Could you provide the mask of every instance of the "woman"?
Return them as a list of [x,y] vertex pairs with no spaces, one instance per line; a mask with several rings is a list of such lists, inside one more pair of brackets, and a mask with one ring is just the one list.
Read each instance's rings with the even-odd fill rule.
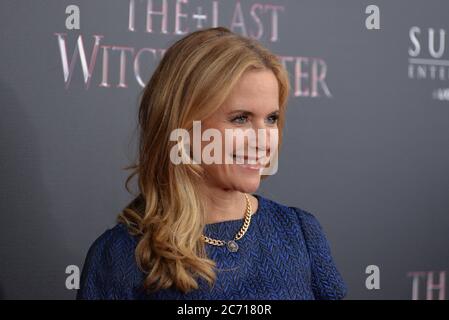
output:
[[[119,216],[117,225],[103,233],[90,247],[84,265],[77,299],[342,299],[346,294],[346,287],[333,261],[327,241],[319,223],[313,215],[299,208],[285,206],[255,193],[262,179],[267,177],[272,171],[264,171],[275,162],[276,151],[281,142],[289,87],[288,73],[276,57],[256,41],[240,36],[223,27],[217,27],[196,31],[179,40],[168,49],[144,90],[140,103],[139,118],[140,132],[138,160],[126,182],[126,187],[133,176],[138,176],[139,195],[127,206]],[[222,142],[209,154],[217,160],[231,159],[238,160],[231,163],[224,161],[202,162],[194,155],[204,155],[210,137],[195,147],[194,121],[200,121],[202,133],[214,129],[214,142]],[[227,149],[226,133],[261,130],[256,149],[251,135],[237,143],[239,134],[233,135],[231,149]],[[259,152],[254,158],[240,151],[251,146]],[[173,133],[182,128],[189,135],[173,140]],[[176,162],[176,155],[193,161]],[[191,149],[188,139],[194,137]]]

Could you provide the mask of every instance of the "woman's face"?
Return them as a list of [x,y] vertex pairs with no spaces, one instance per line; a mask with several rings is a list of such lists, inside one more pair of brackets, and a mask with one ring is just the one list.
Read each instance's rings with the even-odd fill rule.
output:
[[[279,91],[277,79],[271,70],[252,70],[245,72],[239,81],[223,104],[215,114],[201,122],[201,132],[211,128],[219,130],[222,139],[221,158],[220,163],[202,164],[207,174],[207,184],[214,187],[218,187],[227,190],[235,190],[248,193],[255,192],[259,187],[261,175],[260,169],[267,166],[267,159],[276,151],[278,139],[277,132],[277,121],[279,113]],[[226,139],[226,132],[232,132],[234,136],[230,139]],[[250,140],[249,130],[253,132],[255,139]],[[210,141],[202,142],[202,151]],[[225,145],[232,139],[231,147]],[[255,164],[255,162],[265,162],[265,165]]]

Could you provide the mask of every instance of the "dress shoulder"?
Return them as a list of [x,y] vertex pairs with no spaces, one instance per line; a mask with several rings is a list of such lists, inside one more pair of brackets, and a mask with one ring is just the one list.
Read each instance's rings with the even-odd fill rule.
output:
[[114,227],[103,232],[91,245],[87,253],[80,279],[80,287],[77,293],[76,299],[133,299],[135,294],[136,287],[142,280],[135,261],[134,251],[137,244],[137,239],[129,233],[123,224],[117,223]]
[[322,227],[318,220],[312,213],[297,207],[288,207],[296,213],[298,218],[308,251],[312,267],[312,288],[316,299],[331,300],[341,299],[345,297],[347,293],[347,288],[342,277],[337,268],[332,256],[329,244]]

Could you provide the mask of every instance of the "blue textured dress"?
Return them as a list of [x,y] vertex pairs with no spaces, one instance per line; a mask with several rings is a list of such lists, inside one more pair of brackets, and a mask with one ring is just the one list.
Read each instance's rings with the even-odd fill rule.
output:
[[[258,210],[253,214],[249,228],[243,238],[237,241],[239,248],[237,252],[230,252],[226,246],[214,246],[206,244],[207,255],[217,263],[217,280],[211,289],[203,278],[198,278],[199,288],[185,294],[174,288],[165,289],[146,295],[142,288],[144,274],[139,270],[135,261],[134,252],[138,239],[128,233],[124,225],[118,224],[105,232],[93,243],[88,251],[81,276],[80,287],[77,293],[77,299],[196,299],[207,300],[220,299],[224,300],[245,299],[261,300],[266,299],[341,299],[347,294],[347,288],[332,258],[330,248],[319,222],[311,213],[296,207],[288,207],[254,193],[258,200]],[[203,234],[216,239],[231,240],[242,226],[243,219],[207,224]]]

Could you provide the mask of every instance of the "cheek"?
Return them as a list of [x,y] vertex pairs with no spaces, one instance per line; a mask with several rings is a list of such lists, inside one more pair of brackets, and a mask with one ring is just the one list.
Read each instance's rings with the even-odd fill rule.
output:
[[[212,127],[209,122],[208,125],[204,126],[201,135],[201,142],[200,140],[202,160],[210,164],[212,161],[218,165],[234,162],[232,156],[235,152],[236,147],[236,143],[233,139],[232,134],[230,138],[226,147],[227,140],[226,136],[226,130],[232,130],[232,128],[222,124],[224,123],[219,123]],[[209,169],[218,172],[225,172],[230,170],[224,165],[220,169],[216,167]],[[226,150],[228,151],[226,154]]]

